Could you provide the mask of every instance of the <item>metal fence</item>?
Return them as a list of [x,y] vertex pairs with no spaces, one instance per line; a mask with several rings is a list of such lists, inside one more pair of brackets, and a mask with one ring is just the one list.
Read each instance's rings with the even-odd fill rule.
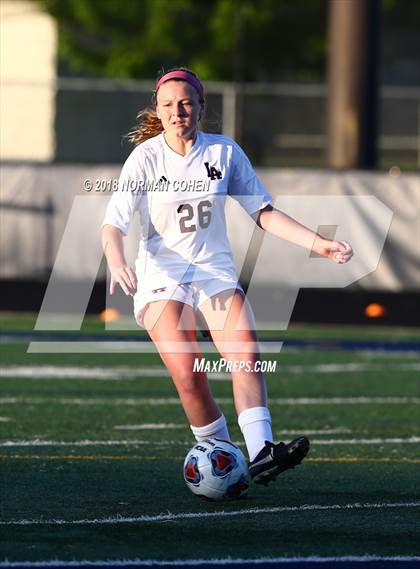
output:
[[[233,84],[210,82],[206,84],[207,94],[207,105],[203,128],[213,132],[222,132],[237,139],[249,155],[255,166],[268,167],[325,167],[326,137],[325,133],[327,94],[325,84]],[[55,160],[59,162],[121,163],[131,150],[124,137],[135,123],[137,111],[150,104],[153,83],[149,81],[128,81],[122,82],[100,79],[79,79],[67,78],[57,80],[56,91],[55,132],[56,146]],[[386,169],[393,165],[412,170],[420,167],[420,89],[416,87],[383,87],[380,91],[378,110],[378,167]]]

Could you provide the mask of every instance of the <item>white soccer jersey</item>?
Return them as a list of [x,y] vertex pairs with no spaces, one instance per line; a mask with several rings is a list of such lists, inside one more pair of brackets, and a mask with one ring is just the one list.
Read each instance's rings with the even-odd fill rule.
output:
[[166,142],[163,133],[146,141],[135,148],[123,166],[117,191],[113,195],[107,208],[104,224],[111,224],[127,235],[135,210],[140,213],[140,237],[139,252],[136,268],[139,285],[152,285],[171,282],[182,283],[211,278],[237,278],[226,228],[225,203],[227,194],[237,200],[248,213],[252,214],[269,204],[272,199],[260,182],[243,150],[229,136],[209,134],[198,131],[194,145],[184,157],[170,148]]

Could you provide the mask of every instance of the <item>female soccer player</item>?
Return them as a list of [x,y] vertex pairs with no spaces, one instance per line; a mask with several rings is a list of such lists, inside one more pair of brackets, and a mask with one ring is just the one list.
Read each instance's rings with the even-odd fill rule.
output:
[[[325,239],[269,205],[272,199],[260,182],[243,150],[230,137],[201,132],[197,127],[204,108],[204,89],[197,76],[186,68],[177,68],[162,75],[157,82],[153,99],[155,109],[140,112],[138,125],[131,138],[137,145],[123,166],[118,188],[110,200],[103,226],[103,247],[111,275],[110,294],[119,283],[125,293],[134,297],[134,311],[137,322],[147,330],[172,378],[194,435],[197,441],[213,437],[230,440],[226,419],[211,394],[206,373],[194,369],[194,361],[202,357],[196,335],[196,321],[205,324],[220,355],[230,362],[252,362],[251,369],[232,364],[233,396],[239,424],[248,450],[250,475],[256,483],[266,484],[282,472],[299,464],[309,451],[309,440],[302,436],[289,443],[274,444],[264,376],[253,368],[260,358],[252,311],[238,281],[227,236],[224,208],[227,194],[236,199],[262,229],[341,264],[347,262],[353,254],[348,243]],[[128,266],[124,256],[122,236],[128,233],[135,210],[140,214],[140,243],[135,272]]]

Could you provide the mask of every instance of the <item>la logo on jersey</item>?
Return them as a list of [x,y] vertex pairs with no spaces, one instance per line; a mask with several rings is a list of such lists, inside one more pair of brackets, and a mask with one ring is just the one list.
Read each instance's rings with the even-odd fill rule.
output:
[[154,290],[153,288],[152,293],[156,294],[157,293],[166,291],[167,287],[163,287],[155,289]]
[[210,166],[208,162],[205,162],[204,164],[206,168],[208,177],[212,178],[211,179],[211,180],[220,179],[222,178],[222,174],[220,170],[217,170],[214,166]]

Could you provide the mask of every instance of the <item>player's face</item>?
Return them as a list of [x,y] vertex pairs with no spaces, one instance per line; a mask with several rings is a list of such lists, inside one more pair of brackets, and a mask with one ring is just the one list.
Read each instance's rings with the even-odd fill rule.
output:
[[164,83],[159,89],[157,95],[156,111],[165,132],[174,136],[187,139],[194,137],[195,133],[202,109],[197,91],[188,83],[184,81],[173,81],[172,80]]

